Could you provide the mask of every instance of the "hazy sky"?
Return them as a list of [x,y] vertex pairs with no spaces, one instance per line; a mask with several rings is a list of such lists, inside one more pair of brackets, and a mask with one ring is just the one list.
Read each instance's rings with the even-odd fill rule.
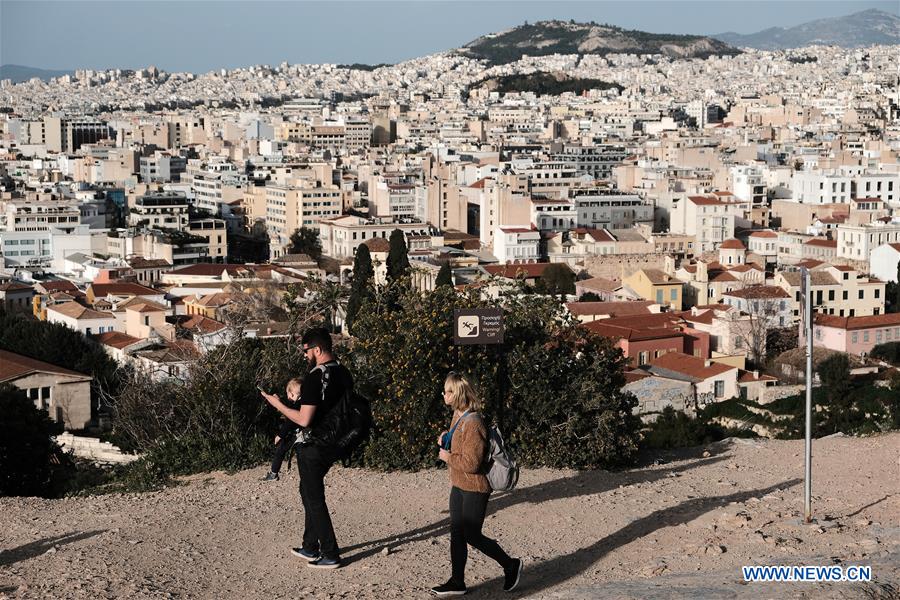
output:
[[771,26],[792,26],[818,18],[841,16],[874,7],[897,14],[898,1],[808,0],[804,1],[682,0],[580,1],[380,1],[223,1],[215,0],[171,1],[123,0],[89,1],[0,0],[0,63],[53,69],[158,67],[170,71],[203,72],[222,67],[288,63],[392,63],[461,46],[478,36],[524,23],[553,18],[602,22],[651,32],[709,34],[726,32],[751,33]]

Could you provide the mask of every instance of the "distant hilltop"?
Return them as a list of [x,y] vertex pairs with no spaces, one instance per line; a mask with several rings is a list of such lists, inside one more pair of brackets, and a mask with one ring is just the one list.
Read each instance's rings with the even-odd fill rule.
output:
[[813,45],[832,45],[850,48],[873,45],[891,45],[900,44],[900,16],[876,9],[871,9],[845,16],[811,21],[791,28],[772,27],[752,34],[743,35],[731,32],[711,36],[736,47],[748,47],[763,50],[772,50],[787,49]]
[[27,81],[33,78],[38,78],[45,81],[48,81],[53,78],[68,75],[74,75],[74,71],[60,70],[47,70],[11,64],[0,66],[0,80],[9,79],[14,83],[19,83]]
[[661,54],[674,58],[704,58],[713,55],[737,55],[740,51],[724,42],[706,36],[690,35],[660,34],[619,28],[614,25],[553,20],[518,26],[502,32],[484,35],[458,49],[458,53],[472,58],[487,60],[492,66],[514,62],[525,56],[543,56],[555,54],[587,54],[604,55],[612,53]]

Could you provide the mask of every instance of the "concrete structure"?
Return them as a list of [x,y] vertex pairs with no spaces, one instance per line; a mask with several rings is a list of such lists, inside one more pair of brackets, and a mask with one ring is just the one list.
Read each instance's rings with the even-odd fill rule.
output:
[[8,383],[24,391],[37,408],[47,410],[52,419],[63,424],[66,429],[84,429],[91,421],[91,376],[66,369],[28,357],[0,349],[0,383]]

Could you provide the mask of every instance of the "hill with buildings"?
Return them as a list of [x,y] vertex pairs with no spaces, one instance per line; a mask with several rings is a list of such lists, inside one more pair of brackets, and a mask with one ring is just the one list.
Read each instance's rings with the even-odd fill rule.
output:
[[501,32],[484,35],[460,48],[458,53],[473,58],[482,59],[493,65],[515,62],[524,56],[545,56],[555,54],[584,54],[604,55],[612,53],[661,54],[674,58],[703,58],[715,55],[735,55],[741,52],[723,42],[705,36],[662,34],[623,29],[612,25],[553,20],[521,25]]
[[850,48],[874,45],[891,45],[900,43],[900,19],[898,15],[875,9],[871,9],[840,17],[815,20],[791,28],[773,27],[748,35],[729,32],[711,36],[735,47],[747,47],[765,50],[787,49],[812,45],[830,45]]
[[73,75],[75,71],[59,70],[52,70],[40,69],[26,66],[10,64],[0,66],[0,80],[9,79],[14,83],[19,83],[28,81],[33,78],[37,78],[44,81],[48,81],[53,78],[68,75]]

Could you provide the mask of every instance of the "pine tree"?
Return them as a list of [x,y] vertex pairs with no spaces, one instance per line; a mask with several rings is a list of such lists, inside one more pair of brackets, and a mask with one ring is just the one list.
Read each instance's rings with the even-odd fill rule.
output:
[[387,259],[387,277],[392,280],[396,280],[401,278],[408,273],[410,266],[408,256],[408,250],[403,232],[398,229],[394,229],[391,234],[389,240],[390,247]]
[[436,278],[435,287],[448,286],[453,286],[452,273],[449,264],[446,260],[442,264]]
[[369,249],[365,244],[361,244],[357,249],[354,261],[353,278],[350,295],[347,306],[346,327],[348,332],[352,332],[351,328],[366,300],[372,296],[374,281],[374,272]]

